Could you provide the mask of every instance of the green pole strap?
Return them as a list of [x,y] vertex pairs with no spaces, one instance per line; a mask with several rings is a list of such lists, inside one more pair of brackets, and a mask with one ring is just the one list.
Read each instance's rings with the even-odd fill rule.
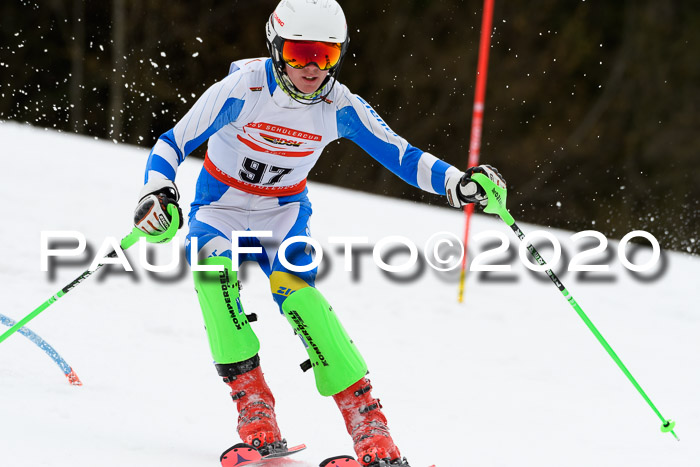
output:
[[[547,269],[546,273],[561,292],[566,299],[606,351],[654,412],[662,421],[661,432],[669,432],[678,440],[678,436],[674,433],[675,422],[664,418],[643,389],[622,361],[570,293],[551,269]],[[483,212],[497,214],[511,228],[521,241],[525,238],[524,234],[506,208],[507,189],[499,186],[486,175],[478,173],[471,178],[484,188],[488,197],[488,203]],[[544,266],[546,263],[532,244],[528,244],[527,249],[539,265]]]
[[[134,245],[141,237],[145,237],[148,242],[153,243],[164,243],[169,241],[175,236],[180,224],[179,212],[175,205],[171,204],[166,208],[171,217],[171,223],[169,227],[165,232],[155,235],[150,235],[135,227],[128,235],[121,240],[120,245],[123,251]],[[0,336],[0,343],[1,343],[37,316],[52,304],[78,285],[100,268],[101,264],[93,271],[88,270],[84,272],[78,277],[59,291],[22,319]],[[117,255],[113,250],[107,257],[113,257]]]

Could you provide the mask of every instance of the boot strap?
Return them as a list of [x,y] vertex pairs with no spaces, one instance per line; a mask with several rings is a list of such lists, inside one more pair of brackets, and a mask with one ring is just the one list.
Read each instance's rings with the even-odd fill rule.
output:
[[237,376],[247,373],[260,366],[260,362],[259,355],[257,354],[252,357],[241,362],[224,364],[215,364],[219,376],[230,379],[230,381],[223,380],[229,382],[235,380]]
[[380,402],[378,398],[374,403],[367,406],[359,409],[360,414],[365,414],[373,410],[381,409],[382,407],[381,403]]
[[365,387],[358,390],[354,392],[354,396],[357,397],[359,397],[364,394],[371,391],[372,387],[371,384],[370,384]]

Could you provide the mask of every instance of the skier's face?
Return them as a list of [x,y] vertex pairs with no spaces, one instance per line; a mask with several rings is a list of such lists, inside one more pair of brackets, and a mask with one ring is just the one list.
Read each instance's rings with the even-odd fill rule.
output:
[[308,94],[317,91],[328,73],[328,70],[320,70],[319,67],[312,63],[300,69],[297,69],[285,64],[287,74],[296,88],[303,93]]

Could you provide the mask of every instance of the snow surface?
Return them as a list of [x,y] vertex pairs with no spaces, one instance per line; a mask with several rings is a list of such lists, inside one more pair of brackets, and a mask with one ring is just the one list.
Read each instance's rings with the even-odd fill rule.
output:
[[[700,462],[700,314],[698,307],[699,258],[666,251],[667,271],[652,282],[637,281],[612,258],[612,282],[583,282],[571,271],[561,278],[664,415],[676,420],[681,443],[659,431],[660,422],[552,284],[535,278],[514,259],[514,282],[487,282],[469,273],[465,304],[457,304],[455,275],[426,270],[418,279],[403,283],[390,280],[371,262],[371,254],[359,257],[359,278],[343,270],[343,255],[327,241],[330,236],[367,236],[372,244],[389,235],[405,235],[421,248],[429,236],[442,230],[462,235],[463,219],[461,212],[309,183],[315,213],[311,230],[323,246],[331,269],[319,285],[368,361],[376,396],[381,398],[395,439],[414,467],[427,466],[699,466]],[[31,321],[29,327],[57,349],[83,380],[83,387],[70,386],[56,365],[38,348],[18,333],[0,345],[0,465],[15,467],[217,466],[219,453],[237,440],[235,407],[213,367],[189,272],[148,275],[138,264],[137,246],[127,253],[136,271],[128,274],[110,265]],[[148,150],[6,122],[0,122],[3,151],[0,182],[3,216],[0,232],[0,311],[18,321],[86,269],[92,257],[85,256],[80,263],[56,268],[54,276],[40,270],[40,231],[45,230],[79,230],[96,250],[106,237],[127,234]],[[271,299],[266,279],[255,264],[245,268],[243,304],[260,318],[254,327],[262,342],[261,363],[277,400],[278,420],[289,443],[305,442],[310,448],[296,457],[313,464],[330,455],[353,452],[333,400],[317,395],[312,374],[299,371],[306,353]],[[178,173],[186,213],[201,160],[186,160]],[[509,229],[493,216],[475,215],[471,235],[487,230],[499,230],[515,240]],[[570,232],[550,230],[572,251]],[[160,244],[157,258],[164,263],[170,258],[170,246]],[[520,223],[525,233],[538,227]]]

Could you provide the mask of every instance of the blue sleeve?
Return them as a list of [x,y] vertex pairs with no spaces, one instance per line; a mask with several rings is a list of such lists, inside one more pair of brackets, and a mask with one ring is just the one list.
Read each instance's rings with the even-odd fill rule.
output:
[[457,170],[452,166],[430,154],[411,145],[403,138],[393,132],[374,110],[363,99],[355,95],[349,95],[348,104],[338,108],[336,115],[339,137],[347,138],[354,142],[385,167],[411,185],[432,193],[445,195],[445,181],[448,172]]
[[160,176],[174,180],[177,169],[186,156],[224,126],[229,123],[236,121],[242,110],[245,103],[245,87],[240,85],[243,78],[241,71],[235,70],[232,74],[210,87],[197,101],[181,120],[169,131],[161,135],[151,151],[147,163],[145,177],[145,184],[152,175]]

